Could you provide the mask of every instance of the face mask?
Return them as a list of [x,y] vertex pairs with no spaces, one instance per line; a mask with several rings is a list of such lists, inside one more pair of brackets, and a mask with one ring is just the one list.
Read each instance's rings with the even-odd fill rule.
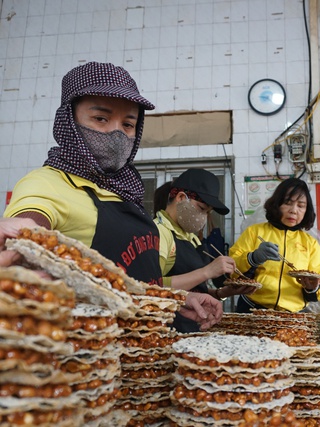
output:
[[77,130],[82,137],[84,142],[104,172],[115,172],[123,167],[127,162],[134,146],[135,137],[129,137],[123,132],[119,130],[115,130],[110,132],[100,132],[84,126],[76,124]]
[[177,203],[177,221],[180,227],[185,231],[191,233],[196,233],[200,231],[204,226],[207,220],[207,212],[199,212],[198,208],[191,203],[190,199],[187,199]]

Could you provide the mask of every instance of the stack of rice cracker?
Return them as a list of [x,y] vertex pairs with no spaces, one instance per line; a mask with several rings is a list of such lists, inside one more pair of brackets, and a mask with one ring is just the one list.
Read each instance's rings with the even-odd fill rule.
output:
[[174,317],[174,312],[184,304],[186,292],[182,291],[166,290],[157,286],[151,286],[137,281],[129,277],[111,261],[104,258],[98,252],[88,248],[80,242],[69,238],[56,231],[50,231],[40,227],[32,230],[23,229],[18,238],[7,241],[7,247],[22,254],[27,267],[43,270],[55,278],[62,280],[75,291],[76,302],[72,312],[72,320],[66,327],[66,340],[72,352],[63,359],[62,367],[70,375],[78,374],[77,380],[67,382],[72,389],[72,394],[80,403],[77,409],[83,415],[84,425],[92,427],[115,426],[166,425],[165,411],[170,403],[170,393],[172,389],[172,374],[174,369],[172,357],[172,344],[178,337],[169,327]]
[[44,279],[37,274],[22,267],[12,267],[5,269],[0,269],[0,413],[1,426],[6,427],[19,425],[34,426],[83,426],[83,412],[79,409],[80,399],[72,390],[71,383],[80,379],[81,374],[64,372],[60,367],[64,358],[72,354],[72,348],[67,343],[66,329],[72,322],[72,308],[75,304],[74,293],[64,282]]
[[[304,424],[280,423],[294,397],[290,389],[294,383],[292,377],[293,369],[290,359],[295,350],[282,343],[266,338],[248,337],[237,335],[210,334],[202,336],[182,339],[173,344],[174,357],[178,367],[175,375],[177,384],[172,394],[172,398],[176,405],[168,414],[174,426],[189,427],[230,426],[263,426],[280,425],[287,426],[291,425],[299,426]],[[279,424],[273,424],[277,418]]]

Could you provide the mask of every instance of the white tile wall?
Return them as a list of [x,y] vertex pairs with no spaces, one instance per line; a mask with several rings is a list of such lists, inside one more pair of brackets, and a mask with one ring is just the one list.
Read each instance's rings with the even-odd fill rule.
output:
[[[65,1],[62,2],[60,12],[61,10],[61,16],[69,14],[76,14],[76,13],[78,9],[78,4],[80,10],[80,5],[82,5],[84,3],[77,0],[68,0],[67,2]],[[87,1],[86,3],[88,3]]]
[[[26,33],[27,21],[28,20],[24,17],[19,16],[14,21],[13,25],[4,25],[4,29],[2,30],[9,32],[9,36],[14,38],[17,37],[24,37]],[[9,15],[7,16],[10,16],[10,12]]]
[[202,25],[197,25],[195,29],[195,43],[196,47],[201,49],[202,45],[210,46],[210,50],[211,49],[213,41],[213,28],[212,24],[200,24]]
[[199,4],[199,2],[196,2],[196,6],[195,19],[196,24],[202,27],[203,27],[203,24],[209,24],[210,27],[212,27],[211,22],[212,24],[213,12],[213,3],[211,2],[204,2],[203,4]]
[[176,48],[175,46],[173,47],[160,47],[159,50],[159,61],[158,68],[160,72],[163,69],[171,69],[174,74],[175,69],[176,57]]
[[45,15],[48,15],[59,14],[61,10],[61,4],[64,2],[61,0],[57,0],[53,2],[47,1],[46,0],[45,9]]
[[161,19],[161,7],[152,7],[148,6],[150,7],[144,8],[144,19],[143,23],[145,28],[153,28],[160,27]]
[[128,8],[127,11],[126,28],[130,29],[137,28],[141,29],[143,28],[144,8],[139,7],[141,8]]
[[[161,9],[161,18],[160,25],[161,27],[176,26],[178,23],[178,5],[166,6],[164,3],[164,5]],[[176,2],[169,2],[172,3],[178,3]]]
[[176,47],[177,45],[177,39],[178,27],[176,26],[165,26],[161,27],[160,28],[160,47]]
[[[54,145],[52,127],[55,111],[59,104],[61,78],[72,67],[92,60],[112,62],[125,67],[136,80],[142,93],[156,105],[156,114],[184,110],[233,110],[233,143],[226,146],[196,146],[141,149],[136,160],[152,161],[159,159],[207,158],[208,154],[215,157],[234,156],[236,190],[242,204],[244,195],[243,180],[247,174],[266,174],[260,162],[261,152],[273,143],[274,139],[303,113],[307,105],[309,80],[307,39],[303,17],[303,2],[298,0],[67,0],[44,1],[40,0],[3,0],[0,29],[0,212],[4,207],[5,195],[27,171],[42,164],[45,159],[48,148]],[[286,87],[287,101],[284,109],[274,116],[263,117],[250,110],[247,98],[248,89],[255,81],[265,77],[277,79]],[[236,237],[242,220],[242,207],[235,196],[234,224]],[[279,170],[285,175],[291,167],[285,156]],[[268,168],[274,173],[272,152],[268,152]]]

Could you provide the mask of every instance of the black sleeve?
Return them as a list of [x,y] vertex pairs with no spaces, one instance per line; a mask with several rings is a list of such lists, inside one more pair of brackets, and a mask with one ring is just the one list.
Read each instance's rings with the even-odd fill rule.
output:
[[257,267],[251,267],[249,270],[244,273],[244,275],[250,279],[254,279],[255,275],[255,274]]
[[216,288],[221,288],[219,287],[225,286],[223,284],[226,279],[230,277],[227,275],[222,275],[216,278],[211,279],[213,283]]
[[310,302],[316,302],[318,301],[317,292],[311,293],[307,293],[303,288],[303,294],[305,301]]

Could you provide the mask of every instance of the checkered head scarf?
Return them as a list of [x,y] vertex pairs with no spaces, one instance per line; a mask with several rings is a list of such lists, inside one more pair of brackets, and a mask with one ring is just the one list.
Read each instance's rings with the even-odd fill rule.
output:
[[[44,164],[81,177],[87,179],[96,184],[101,188],[106,189],[119,195],[123,200],[132,202],[139,206],[142,202],[144,191],[143,183],[139,174],[133,164],[134,159],[138,149],[142,135],[144,119],[144,111],[155,109],[154,105],[140,95],[136,83],[125,69],[109,63],[92,62],[74,68],[65,75],[62,80],[62,87],[61,104],[56,113],[53,129],[53,134],[58,146],[49,149],[48,158]],[[113,173],[104,173],[85,144],[75,124],[72,111],[72,100],[85,95],[91,95],[124,98],[139,104],[139,114],[136,131],[136,136],[133,149],[125,166]]]

